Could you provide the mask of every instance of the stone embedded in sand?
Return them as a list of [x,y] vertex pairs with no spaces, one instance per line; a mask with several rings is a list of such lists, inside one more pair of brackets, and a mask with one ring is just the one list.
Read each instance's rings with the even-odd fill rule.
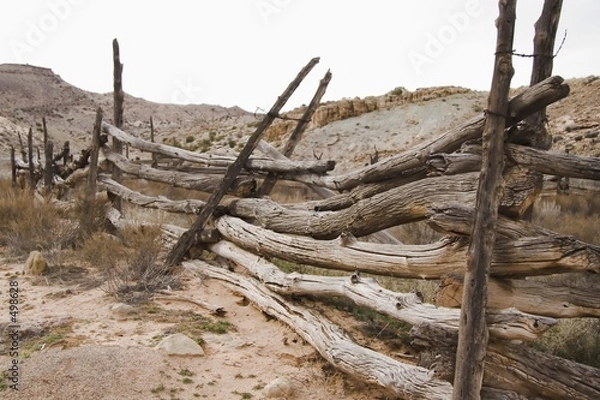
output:
[[45,273],[48,269],[48,265],[45,259],[42,254],[38,251],[32,251],[29,256],[26,262],[24,270],[26,274],[33,275],[41,275]]
[[163,339],[155,348],[165,351],[169,355],[196,356],[204,356],[204,351],[201,346],[197,344],[194,340],[183,334],[173,334]]
[[279,377],[271,382],[264,388],[264,392],[267,398],[289,398],[295,394],[296,390],[294,383],[288,378],[283,377]]
[[135,313],[136,311],[134,307],[130,305],[123,303],[114,303],[110,308],[111,310],[117,314],[124,315],[130,315]]

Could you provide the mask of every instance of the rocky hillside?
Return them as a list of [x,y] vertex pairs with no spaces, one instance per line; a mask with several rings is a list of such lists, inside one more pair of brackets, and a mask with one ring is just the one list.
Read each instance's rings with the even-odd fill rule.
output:
[[[482,113],[487,101],[487,93],[451,86],[419,89],[413,92],[398,87],[383,95],[349,99],[324,103],[317,111],[294,157],[300,159],[319,157],[338,160],[337,170],[341,171],[369,162],[375,155],[381,158],[406,149],[421,141],[429,139],[473,116]],[[18,134],[24,134],[32,126],[36,145],[41,142],[41,119],[46,117],[50,136],[59,146],[68,139],[74,152],[88,146],[96,108],[102,107],[107,121],[112,121],[112,93],[102,94],[87,92],[70,85],[49,69],[26,65],[4,64],[0,66],[0,143],[0,158],[6,159],[10,145],[18,147]],[[261,118],[237,107],[227,108],[214,105],[190,105],[186,106],[154,103],[130,96],[125,96],[125,130],[139,137],[150,138],[150,117],[153,117],[157,141],[180,146],[199,151],[230,152],[240,149],[258,124]],[[592,76],[569,80],[571,91],[569,97],[549,108],[549,127],[554,136],[554,150],[600,156],[600,78]],[[265,139],[280,147],[295,125],[295,121],[279,120],[266,133]],[[305,108],[301,107],[287,113],[289,117],[300,118]]]

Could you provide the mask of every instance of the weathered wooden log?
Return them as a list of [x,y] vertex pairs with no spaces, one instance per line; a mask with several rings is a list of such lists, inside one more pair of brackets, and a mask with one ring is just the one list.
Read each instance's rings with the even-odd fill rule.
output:
[[[447,207],[435,207],[431,209],[430,217],[427,222],[430,227],[437,231],[445,234],[458,235],[470,235],[472,230],[473,213],[473,209],[457,204]],[[526,237],[551,236],[556,234],[549,230],[521,220],[517,220],[500,215],[497,230],[497,237],[501,239],[515,239]]]
[[274,317],[286,324],[318,351],[321,356],[335,367],[363,381],[377,384],[406,399],[450,399],[451,385],[447,382],[431,378],[431,374],[429,370],[400,362],[392,358],[358,345],[341,329],[322,316],[304,307],[291,303],[279,295],[271,292],[257,281],[196,260],[182,263],[185,268],[195,273],[222,281],[235,292],[244,296],[265,313]]
[[113,180],[108,175],[98,175],[98,181],[102,183],[107,191],[133,204],[148,208],[158,209],[170,212],[177,212],[191,214],[197,214],[206,203],[203,201],[194,199],[178,200],[171,200],[162,196],[158,197],[147,196],[132,190],[124,186]]
[[[447,132],[435,139],[420,145],[403,153],[378,162],[360,169],[343,174],[319,177],[296,175],[295,180],[329,188],[333,190],[348,190],[359,185],[388,179],[400,176],[407,171],[424,166],[426,161],[430,154],[439,153],[449,153],[459,149],[464,142],[482,137],[485,119],[484,115],[471,119],[462,125]],[[507,115],[507,126],[511,126],[537,110],[561,99],[567,96],[569,92],[569,88],[561,77],[555,76],[543,81],[511,99],[509,103],[509,111]]]
[[[495,340],[490,342],[487,348],[483,381],[484,386],[515,391],[523,395],[530,397],[559,400],[568,399],[591,400],[600,398],[600,369],[594,368],[535,350],[526,345],[512,344],[508,342]],[[456,332],[445,331],[432,325],[423,324],[412,328],[411,332],[412,344],[423,351],[429,349],[439,357],[435,361],[436,377],[443,379],[452,379],[454,362],[454,350],[457,340]],[[421,364],[431,369],[428,362]]]
[[[230,201],[228,205],[229,212],[233,215],[254,220],[262,226],[276,231],[306,235],[318,238],[330,238],[339,236],[345,230],[356,236],[362,236],[398,225],[418,221],[428,218],[433,208],[446,208],[458,204],[473,207],[478,183],[478,174],[471,173],[454,176],[431,177],[407,184],[401,187],[393,187],[388,190],[366,198],[352,199],[351,195],[341,194],[333,197],[344,197],[341,201],[330,199],[286,206],[281,205],[267,199],[238,199]],[[536,188],[523,178],[527,171],[512,170],[506,176],[506,184],[501,205],[503,212],[510,214],[518,214],[534,197]],[[353,205],[341,210],[316,212],[310,210],[321,209],[322,205],[328,206],[343,203]]]
[[[206,192],[212,192],[216,190],[220,187],[222,181],[222,177],[213,175],[203,175],[189,174],[181,172],[173,172],[164,170],[160,170],[141,164],[134,163],[129,161],[124,157],[104,146],[102,150],[105,157],[114,164],[121,170],[126,173],[134,175],[138,177],[158,182],[168,183],[174,186]],[[234,180],[231,192],[242,196],[255,190],[256,184],[255,179],[245,178],[239,178]]]
[[[241,247],[259,254],[324,268],[363,272],[404,278],[425,279],[438,279],[452,272],[463,273],[466,261],[467,241],[463,238],[444,238],[436,243],[423,245],[388,245],[358,241],[351,235],[346,233],[333,240],[316,240],[302,236],[283,235],[248,223],[240,219],[229,216],[221,216],[215,225],[223,237]],[[595,270],[600,268],[600,247],[585,244],[570,237],[556,235],[545,237],[527,237],[511,240],[497,241],[491,267],[491,274],[497,276],[508,276],[512,277],[549,274],[561,271]]]
[[[416,293],[398,293],[383,288],[373,279],[360,276],[360,272],[355,272],[349,277],[336,277],[296,274],[286,274],[268,261],[225,241],[220,241],[209,248],[218,255],[245,267],[269,289],[279,294],[286,295],[339,296],[345,297],[360,305],[414,325],[429,323],[454,331],[458,331],[460,311],[424,303]],[[554,319],[537,317],[521,313],[515,310],[506,309],[490,313],[487,318],[491,334],[501,339],[533,341],[556,323]]]
[[[505,161],[508,165],[512,163],[523,167],[533,169],[544,174],[594,180],[600,180],[600,158],[570,154],[559,154],[515,144],[508,144],[505,149],[506,157]],[[481,164],[481,146],[471,144],[454,153],[448,154],[434,154],[429,157],[427,164],[431,170],[439,174],[450,175],[475,171],[479,169]]]
[[[103,122],[102,128],[104,132],[124,143],[126,143],[137,149],[150,152],[154,155],[159,154],[190,162],[203,164],[208,167],[223,168],[227,168],[235,161],[235,157],[205,154],[191,151],[158,143],[151,142],[138,138],[132,136],[110,124]],[[296,174],[323,174],[335,168],[335,161],[325,160],[306,161],[278,160],[273,160],[257,157],[253,157],[248,160],[244,166],[245,170],[256,172],[268,172],[291,175]],[[222,173],[220,168],[219,173]]]
[[[600,299],[597,290],[573,287],[562,284],[557,284],[532,280],[516,280],[500,279],[491,277],[489,281],[488,292],[488,309],[498,309],[515,308],[523,312],[557,318],[594,317],[600,317]],[[436,298],[436,302],[439,306],[450,307],[460,307],[463,287],[462,280],[453,275],[449,275],[442,280]]]

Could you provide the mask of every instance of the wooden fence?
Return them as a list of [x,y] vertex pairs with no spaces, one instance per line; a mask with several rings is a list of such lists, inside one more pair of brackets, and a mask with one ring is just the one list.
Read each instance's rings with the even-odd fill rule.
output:
[[[98,110],[92,144],[76,161],[69,161],[68,150],[54,157],[51,142],[45,143],[46,167],[32,158],[32,144],[19,160],[12,151],[14,182],[19,170],[28,171],[32,187],[45,173],[44,192],[57,183],[63,186],[79,177],[86,178],[90,197],[99,189],[137,206],[197,216],[192,228],[163,226],[172,246],[165,262],[171,269],[181,264],[190,271],[222,281],[254,303],[260,309],[286,323],[335,367],[362,380],[379,384],[405,399],[448,399],[452,396],[461,318],[462,293],[475,217],[480,174],[487,144],[482,138],[488,114],[484,113],[414,148],[343,174],[336,174],[334,160],[291,161],[289,157],[316,109],[332,75],[328,71],[282,153],[260,139],[289,97],[319,59],[312,59],[278,99],[237,157],[202,154],[134,137],[113,124],[102,121],[102,111]],[[502,183],[490,265],[484,316],[490,340],[486,342],[482,397],[488,399],[600,399],[600,370],[535,350],[527,343],[537,339],[563,318],[600,318],[599,291],[580,287],[562,287],[524,277],[568,273],[600,273],[600,247],[532,224],[526,216],[543,188],[544,175],[600,181],[600,158],[553,153],[529,140],[523,127],[550,104],[567,96],[570,90],[561,77],[555,76],[541,80],[508,101],[503,129],[507,135],[500,158]],[[319,314],[291,300],[291,295],[339,296],[412,325],[411,346],[422,355],[417,363],[385,355],[358,345],[340,328]],[[120,183],[121,173],[131,178],[139,178],[208,193],[208,201],[148,196]],[[366,274],[412,279],[440,280],[437,305],[425,303],[418,294],[391,292]],[[431,244],[405,245],[385,230],[390,228],[423,220],[444,236]],[[277,180],[306,184],[321,199],[283,205],[268,197]],[[347,271],[349,275],[338,277],[284,273],[269,260],[275,258],[326,269]],[[250,274],[236,274],[217,262],[211,263],[188,257],[191,246],[206,249],[246,269]],[[152,164],[133,162],[120,153],[123,145],[152,154]],[[127,224],[114,209],[109,216],[116,227]],[[178,167],[167,167],[157,161],[162,157],[179,160]],[[265,156],[251,156],[257,147]]]

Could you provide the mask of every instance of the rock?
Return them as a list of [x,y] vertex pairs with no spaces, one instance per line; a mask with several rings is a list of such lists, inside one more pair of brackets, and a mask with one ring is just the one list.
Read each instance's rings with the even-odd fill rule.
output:
[[32,251],[29,256],[26,262],[24,270],[26,274],[32,275],[36,275],[38,276],[43,274],[48,270],[48,265],[45,259],[42,254],[38,251]]
[[267,398],[290,398],[295,394],[296,390],[295,384],[288,378],[283,377],[279,377],[271,382],[264,388],[264,392]]
[[183,334],[173,334],[163,339],[155,348],[165,352],[169,355],[194,356],[204,356],[204,351],[201,346],[197,344],[194,340]]
[[109,308],[113,311],[118,314],[123,315],[131,315],[135,313],[136,311],[134,307],[130,305],[122,303],[115,303]]

